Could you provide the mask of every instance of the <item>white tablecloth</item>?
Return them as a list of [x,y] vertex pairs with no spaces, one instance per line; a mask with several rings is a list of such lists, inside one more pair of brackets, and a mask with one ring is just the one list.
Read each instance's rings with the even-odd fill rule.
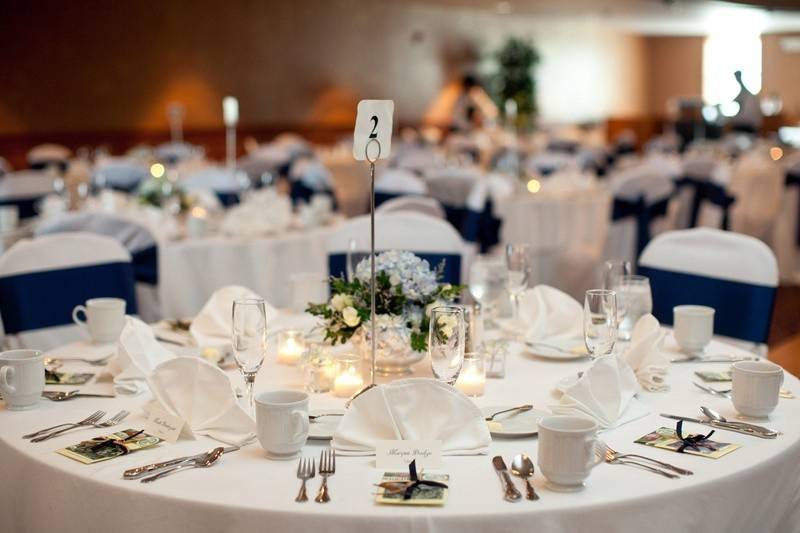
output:
[[328,274],[327,251],[327,239],[333,226],[325,226],[302,231],[293,231],[275,236],[259,238],[240,238],[221,236],[160,243],[159,249],[159,290],[165,318],[182,318],[196,315],[214,291],[224,286],[233,284],[246,286],[277,307],[289,307],[292,302],[292,286],[288,277],[295,273],[314,273],[324,276]]
[[[730,401],[705,394],[691,385],[692,372],[703,367],[722,369],[724,365],[673,364],[670,393],[641,393],[640,398],[651,407],[651,414],[600,436],[618,450],[648,455],[692,469],[696,475],[672,481],[631,467],[602,464],[595,469],[581,493],[557,493],[546,489],[538,471],[533,480],[542,500],[508,503],[502,499],[501,486],[490,464],[491,455],[502,454],[508,462],[516,452],[537,456],[537,439],[493,440],[489,456],[445,457],[443,470],[451,475],[449,499],[443,508],[383,507],[374,504],[374,484],[381,478],[372,457],[338,457],[337,472],[329,481],[333,501],[326,505],[293,503],[299,484],[295,478],[296,462],[268,461],[258,443],[224,456],[213,469],[188,471],[149,485],[121,479],[123,469],[209,449],[217,444],[206,437],[167,444],[107,462],[84,466],[52,452],[83,438],[102,434],[102,430],[74,432],[36,445],[20,438],[28,431],[82,417],[100,407],[111,413],[123,408],[133,411],[124,427],[142,427],[141,407],[149,396],[75,400],[64,403],[43,402],[37,410],[25,412],[0,411],[0,531],[18,533],[52,531],[83,533],[102,532],[262,532],[307,531],[346,532],[377,531],[384,533],[417,531],[458,532],[664,531],[743,532],[800,532],[800,400],[782,400],[767,425],[784,432],[776,440],[765,440],[718,430],[715,439],[743,444],[742,448],[718,460],[647,449],[632,440],[660,426],[675,426],[658,414],[664,412],[694,416],[702,404],[734,416]],[[557,400],[552,387],[557,380],[585,368],[588,361],[551,362],[513,351],[509,358],[507,379],[489,381],[486,396],[475,400],[480,406],[532,404],[545,408]],[[301,369],[276,365],[273,352],[257,378],[256,389],[301,388]],[[343,401],[325,393],[311,395],[311,409],[342,407]],[[317,457],[324,445],[310,440],[303,453]],[[798,395],[800,381],[787,374],[785,386]],[[714,341],[710,353],[731,353],[736,351]],[[416,368],[418,375],[430,375],[424,361]],[[704,429],[689,423],[689,431]],[[315,491],[320,479],[310,483]]]

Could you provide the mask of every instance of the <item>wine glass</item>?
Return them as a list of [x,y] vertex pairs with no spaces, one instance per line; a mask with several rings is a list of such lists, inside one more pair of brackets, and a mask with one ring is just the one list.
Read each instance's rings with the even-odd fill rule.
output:
[[428,348],[433,374],[440,381],[454,385],[462,368],[465,349],[465,329],[463,308],[456,306],[440,306],[432,309],[430,317]]
[[506,258],[507,268],[506,287],[513,301],[513,318],[515,322],[518,318],[519,314],[519,299],[523,292],[527,289],[529,274],[529,246],[525,244],[508,244],[506,248]]
[[605,289],[592,289],[585,292],[584,313],[584,338],[587,349],[591,358],[595,359],[612,352],[616,341],[617,333],[617,308],[616,295],[614,291]]
[[234,301],[232,313],[232,345],[235,361],[243,375],[245,383],[249,412],[254,412],[253,387],[256,375],[263,363],[267,350],[267,330],[265,301],[261,299],[243,299]]
[[618,335],[620,340],[630,340],[633,328],[638,320],[644,315],[652,312],[652,298],[650,285],[647,277],[639,275],[624,275],[616,278],[614,284],[610,288],[615,291],[617,295],[618,317]]
[[620,260],[609,260],[604,263],[603,272],[603,289],[613,290],[617,279],[623,276],[630,275],[632,274],[630,261]]

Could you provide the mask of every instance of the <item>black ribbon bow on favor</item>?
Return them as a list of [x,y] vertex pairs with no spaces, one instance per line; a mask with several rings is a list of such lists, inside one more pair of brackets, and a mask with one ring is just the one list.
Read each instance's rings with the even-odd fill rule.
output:
[[123,455],[130,453],[128,449],[124,444],[124,442],[132,439],[140,434],[144,433],[144,430],[139,430],[141,431],[136,432],[121,440],[117,439],[105,439],[101,440],[98,444],[93,445],[89,450],[95,453],[104,448],[109,446],[118,448],[122,451]]
[[714,430],[710,431],[707,435],[700,434],[684,437],[682,431],[683,420],[678,420],[676,428],[676,433],[678,437],[682,442],[681,446],[676,451],[683,454],[685,449],[691,449],[700,452],[700,447],[713,451],[718,449],[714,443],[706,442],[714,433]]
[[420,479],[417,473],[416,466],[416,459],[409,464],[409,481],[388,482],[380,483],[379,486],[385,489],[386,492],[393,494],[403,491],[403,500],[410,500],[414,491],[424,486],[443,488],[448,488],[448,485],[443,483],[429,480]]

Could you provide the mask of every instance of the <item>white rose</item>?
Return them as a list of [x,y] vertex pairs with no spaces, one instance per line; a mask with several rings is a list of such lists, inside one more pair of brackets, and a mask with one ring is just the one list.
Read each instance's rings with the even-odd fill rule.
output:
[[360,322],[360,318],[355,308],[349,306],[342,309],[342,316],[344,321],[347,326],[352,327],[357,326]]
[[332,297],[330,304],[333,309],[337,311],[340,311],[346,307],[352,306],[353,302],[352,296],[345,294],[337,294]]
[[389,279],[391,286],[395,286],[401,283],[401,279],[400,276],[396,273],[392,273]]
[[441,301],[437,300],[427,305],[425,309],[425,316],[430,317],[433,308],[441,306],[445,304]]

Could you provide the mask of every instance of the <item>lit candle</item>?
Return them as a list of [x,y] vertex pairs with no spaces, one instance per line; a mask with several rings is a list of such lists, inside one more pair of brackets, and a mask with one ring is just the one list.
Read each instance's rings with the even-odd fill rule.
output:
[[299,363],[306,348],[301,332],[293,330],[287,330],[280,333],[278,341],[278,362],[282,364],[295,365]]
[[334,383],[333,391],[335,396],[340,397],[351,397],[363,388],[364,383],[359,370],[359,358],[353,355],[349,354],[338,357],[336,362],[337,374]]
[[456,383],[456,388],[466,395],[474,397],[483,395],[485,390],[486,378],[482,355],[471,353],[465,355],[462,370]]
[[234,126],[238,123],[239,115],[239,107],[238,100],[232,96],[227,96],[223,98],[222,106],[223,104],[223,116],[224,124],[228,127]]
[[191,210],[186,223],[187,236],[190,238],[204,238],[208,233],[208,223],[206,210],[202,207],[196,206]]

